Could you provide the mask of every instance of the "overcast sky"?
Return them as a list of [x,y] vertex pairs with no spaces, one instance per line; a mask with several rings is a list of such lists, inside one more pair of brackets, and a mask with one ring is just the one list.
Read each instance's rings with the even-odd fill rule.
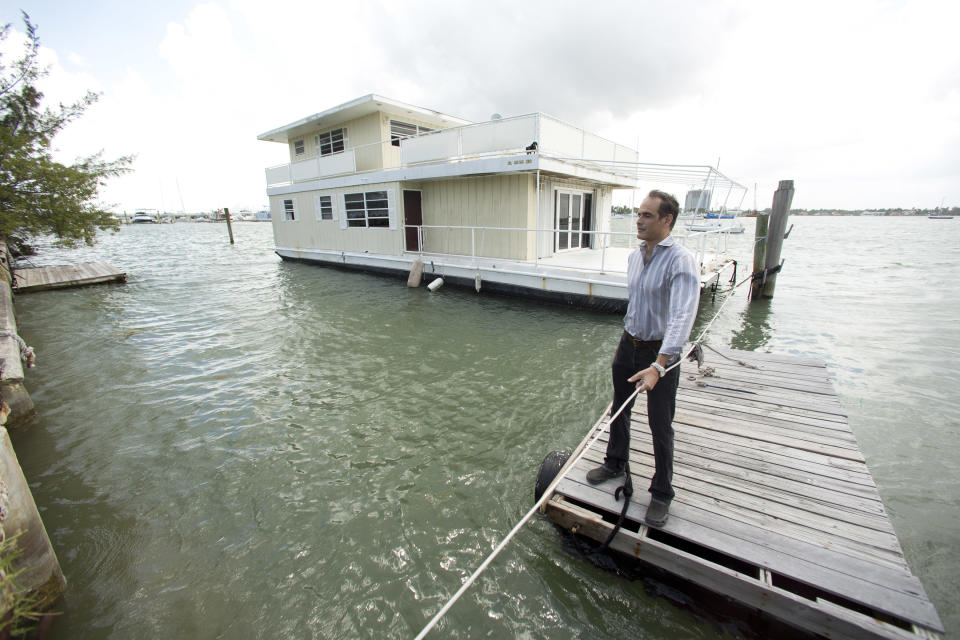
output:
[[794,208],[960,207],[960,2],[711,0],[693,1],[568,2],[561,0],[458,2],[447,0],[300,2],[284,0],[167,1],[163,2],[0,0],[0,20],[13,24],[10,45],[24,32],[19,10],[24,9],[37,27],[51,74],[41,87],[51,100],[75,101],[87,88],[102,93],[99,102],[55,140],[60,154],[68,160],[103,149],[107,158],[135,153],[134,173],[113,181],[102,195],[117,211],[141,208],[199,211],[223,207],[258,210],[266,205],[264,167],[287,162],[286,146],[257,140],[258,134],[370,93],[476,121],[541,111],[638,150],[642,161],[713,165],[750,189],[743,207],[761,206],[770,206],[779,179],[795,180]]

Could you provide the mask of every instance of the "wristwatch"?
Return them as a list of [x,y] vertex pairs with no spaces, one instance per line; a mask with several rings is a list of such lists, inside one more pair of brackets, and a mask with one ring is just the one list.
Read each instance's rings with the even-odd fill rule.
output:
[[652,362],[650,366],[655,369],[658,373],[660,378],[664,376],[666,372],[665,368],[656,362]]

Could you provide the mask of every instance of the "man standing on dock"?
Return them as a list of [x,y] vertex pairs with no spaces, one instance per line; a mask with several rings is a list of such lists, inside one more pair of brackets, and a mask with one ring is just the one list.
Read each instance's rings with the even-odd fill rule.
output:
[[[612,370],[614,391],[613,412],[617,411],[635,389],[647,392],[647,410],[654,451],[655,470],[649,489],[651,501],[645,516],[646,523],[659,528],[665,524],[674,492],[672,485],[674,440],[673,421],[680,372],[679,366],[666,370],[681,358],[681,350],[689,337],[696,314],[700,290],[699,272],[694,255],[670,236],[679,214],[679,204],[672,195],[654,189],[641,204],[637,219],[637,237],[643,242],[629,257],[627,278],[629,301],[624,323],[625,329],[613,359]],[[630,417],[633,404],[633,399],[610,425],[610,434],[604,464],[587,472],[586,480],[595,485],[622,476],[630,453]]]

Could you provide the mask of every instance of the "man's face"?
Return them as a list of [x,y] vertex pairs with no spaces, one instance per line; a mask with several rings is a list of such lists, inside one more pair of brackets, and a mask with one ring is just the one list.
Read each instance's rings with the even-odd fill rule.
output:
[[671,232],[670,223],[673,216],[666,216],[661,219],[658,214],[659,207],[661,202],[660,198],[648,197],[643,200],[640,206],[636,224],[637,226],[637,235],[638,239],[646,241],[651,240],[658,242],[666,237]]

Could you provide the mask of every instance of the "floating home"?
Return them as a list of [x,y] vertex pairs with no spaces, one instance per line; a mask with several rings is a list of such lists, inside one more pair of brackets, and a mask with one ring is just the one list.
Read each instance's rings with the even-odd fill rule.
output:
[[[612,232],[609,219],[615,190],[661,188],[678,195],[680,202],[690,188],[729,198],[747,190],[708,166],[651,165],[639,162],[639,152],[540,113],[476,123],[375,95],[368,95],[261,134],[257,139],[287,144],[290,163],[265,169],[277,255],[285,259],[406,276],[419,259],[426,276],[473,288],[611,310],[626,308],[626,257],[636,244],[633,232]],[[698,234],[687,242],[700,260],[703,285],[719,282],[720,272],[731,264],[723,253],[722,234]]]

